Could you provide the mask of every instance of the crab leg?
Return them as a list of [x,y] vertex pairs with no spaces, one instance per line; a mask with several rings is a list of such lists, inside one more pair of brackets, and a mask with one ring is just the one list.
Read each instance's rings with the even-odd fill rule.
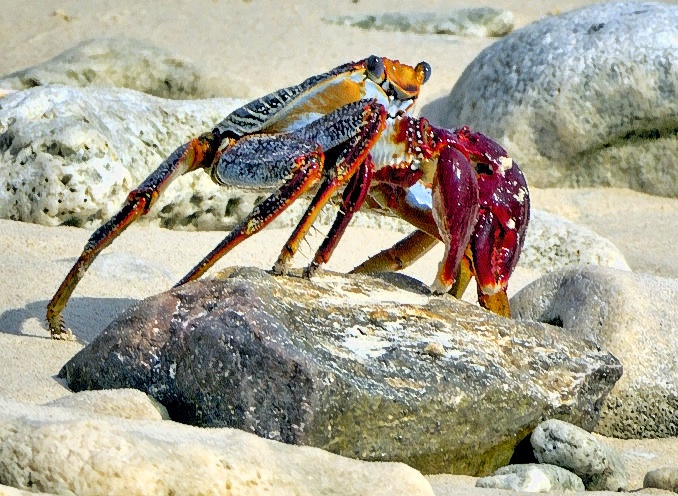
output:
[[69,333],[65,328],[61,314],[70,296],[88,268],[100,252],[114,241],[116,237],[138,218],[148,212],[155,201],[165,188],[176,178],[185,173],[210,164],[215,152],[217,137],[210,133],[205,133],[174,151],[155,171],[144,180],[138,188],[130,192],[120,211],[100,227],[92,234],[78,259],[47,306],[46,317],[52,338],[68,338]]
[[300,196],[311,188],[320,180],[323,168],[324,155],[320,147],[316,145],[311,149],[302,151],[304,145],[308,146],[308,142],[300,142],[291,135],[279,135],[265,136],[257,135],[245,138],[233,146],[228,152],[233,153],[239,152],[241,148],[245,149],[244,154],[248,156],[255,156],[260,155],[265,151],[270,153],[273,147],[285,148],[289,146],[296,156],[281,158],[279,164],[272,164],[272,170],[281,170],[289,168],[289,162],[293,163],[290,174],[291,178],[267,198],[258,204],[251,213],[232,230],[221,243],[214,248],[209,254],[175,285],[176,287],[198,278],[217,262],[221,257],[243,241],[259,231],[269,224]]
[[358,170],[351,178],[342,195],[342,203],[336,218],[334,222],[316,253],[313,260],[304,272],[304,277],[311,277],[317,270],[321,264],[328,262],[335,248],[355,213],[359,210],[367,196],[374,172],[374,166],[369,155],[360,166]]
[[[333,195],[339,187],[349,179],[363,162],[369,150],[369,144],[361,141],[381,129],[385,120],[385,109],[373,99],[350,104],[322,117],[295,133],[272,135],[254,135],[246,137],[232,146],[216,159],[217,163],[213,171],[213,177],[216,182],[233,183],[233,177],[255,174],[254,181],[259,184],[270,182],[272,177],[283,181],[282,186],[253,210],[234,230],[197,265],[177,283],[176,287],[198,278],[234,247],[270,223],[300,196],[319,182],[325,169],[323,152],[341,144],[352,135],[348,146],[342,149],[335,166],[320,187],[307,211],[283,250],[291,258],[321,208]],[[263,167],[258,162],[276,157]]]
[[[320,143],[325,142],[325,149],[329,150],[340,144],[342,145],[334,166],[326,169],[326,179],[319,189],[305,213],[283,248],[273,268],[275,274],[285,274],[292,258],[322,208],[334,195],[341,186],[346,184],[356,173],[364,162],[370,168],[372,163],[368,159],[370,149],[378,139],[386,124],[386,109],[374,100],[357,102],[362,108],[353,104],[347,105],[310,125],[304,131],[306,135],[312,133],[313,138]],[[332,248],[338,242],[343,230],[334,233],[330,242]],[[344,144],[348,128],[353,137]],[[316,133],[322,130],[322,134]],[[328,123],[324,122],[327,117]]]
[[352,269],[350,273],[370,273],[390,271],[399,271],[405,269],[415,262],[432,249],[439,240],[432,236],[421,230],[417,229],[406,237],[398,242],[390,248],[384,250],[373,256],[358,266]]

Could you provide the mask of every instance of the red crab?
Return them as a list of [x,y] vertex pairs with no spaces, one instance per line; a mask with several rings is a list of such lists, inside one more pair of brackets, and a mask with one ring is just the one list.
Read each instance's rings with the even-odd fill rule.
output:
[[[180,285],[199,277],[232,248],[267,225],[301,195],[314,192],[311,204],[282,250],[273,270],[278,274],[285,273],[291,259],[322,207],[343,188],[338,216],[304,275],[309,276],[329,258],[352,216],[369,196],[369,206],[387,209],[411,222],[418,230],[392,249],[369,260],[354,271],[397,269],[390,261],[397,258],[403,266],[416,258],[416,243],[425,251],[440,238],[447,248],[432,290],[443,293],[452,287],[460,265],[459,282],[453,289],[459,296],[473,271],[479,283],[480,304],[507,316],[506,284],[520,252],[528,217],[529,201],[525,181],[519,169],[496,143],[464,128],[456,132],[433,127],[424,119],[416,119],[408,115],[431,71],[424,61],[413,67],[374,55],[309,78],[299,85],[277,90],[234,111],[212,130],[177,148],[138,188],[132,191],[119,212],[95,231],[47,307],[47,318],[52,338],[70,338],[60,316],[72,292],[95,257],[138,217],[145,214],[169,183],[179,175],[203,168],[216,183],[273,191],[228,236],[176,285]],[[428,202],[416,203],[414,192],[423,185],[432,187]]]

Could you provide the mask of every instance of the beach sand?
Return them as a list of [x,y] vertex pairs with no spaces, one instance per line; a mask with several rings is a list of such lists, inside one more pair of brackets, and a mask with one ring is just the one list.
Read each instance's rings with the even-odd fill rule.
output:
[[[369,31],[317,22],[320,17],[366,13],[434,11],[473,6],[490,6],[513,11],[517,28],[550,13],[568,10],[595,2],[580,0],[509,0],[470,2],[458,0],[401,2],[354,0],[330,2],[302,0],[289,7],[272,0],[232,1],[216,0],[135,2],[128,0],[84,2],[77,0],[45,0],[38,3],[0,0],[0,74],[7,74],[47,60],[83,40],[103,36],[127,36],[145,40],[187,58],[204,70],[216,91],[221,91],[226,73],[229,81],[241,81],[242,95],[225,95],[251,97],[291,84],[343,62],[358,59],[374,53],[413,63],[426,59],[433,68],[433,75],[422,94],[420,106],[447,95],[464,68],[492,39]],[[84,245],[92,231],[68,227],[57,228],[0,220],[0,396],[32,403],[43,403],[71,393],[54,375],[82,344],[50,341],[44,321],[45,306]],[[65,312],[66,321],[80,339],[89,342],[122,310],[134,301],[168,289],[224,237],[222,232],[175,232],[148,226],[134,226],[124,233],[88,271]],[[597,188],[584,190],[532,190],[533,206],[565,217],[589,228],[617,244],[633,270],[678,278],[675,244],[678,239],[678,200],[654,197],[626,190]],[[363,228],[349,228],[327,269],[345,271],[401,238],[404,234]],[[267,229],[228,254],[217,266],[248,265],[270,268],[290,231],[286,229]],[[439,247],[407,271],[428,284],[432,282],[443,248]],[[512,293],[539,275],[519,268],[511,285]],[[317,231],[294,263],[303,267],[320,239]]]

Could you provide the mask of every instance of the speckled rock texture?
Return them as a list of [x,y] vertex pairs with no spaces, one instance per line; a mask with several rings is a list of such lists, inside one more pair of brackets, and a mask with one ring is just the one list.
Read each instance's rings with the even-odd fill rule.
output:
[[454,9],[448,12],[414,12],[402,13],[396,12],[375,14],[339,16],[323,19],[326,23],[353,26],[366,29],[400,32],[409,32],[421,34],[438,34],[468,36],[497,37],[507,35],[514,27],[514,16],[510,11],[488,7]]
[[546,275],[519,291],[510,301],[514,317],[524,320],[532,320],[560,325],[573,336],[593,343],[617,357],[624,367],[624,374],[605,401],[596,432],[608,436],[630,439],[678,436],[678,366],[675,359],[678,354],[678,305],[678,280],[643,274],[637,274],[605,267],[587,266],[560,270]]
[[558,466],[547,464],[519,464],[501,467],[491,476],[481,478],[476,481],[476,487],[541,493],[553,491],[568,492],[584,492],[585,488],[581,478],[569,471]]
[[466,69],[443,104],[425,112],[446,128],[466,124],[494,138],[517,159],[533,187],[617,186],[668,197],[678,197],[678,170],[675,166],[678,155],[678,100],[677,96],[678,60],[678,5],[644,2],[605,2],[537,21],[508,35],[484,50]]
[[132,387],[145,391],[166,406],[173,420],[206,426],[229,426],[288,443],[316,446],[342,455],[369,460],[402,461],[426,473],[488,474],[509,461],[516,443],[527,435],[545,416],[562,418],[591,430],[596,423],[599,405],[622,371],[610,353],[601,353],[553,327],[501,318],[451,297],[432,297],[418,281],[398,274],[386,274],[379,278],[322,273],[310,281],[297,277],[275,278],[260,270],[240,268],[221,275],[221,280],[201,280],[151,298],[129,309],[63,367],[60,374],[73,390]]
[[536,457],[539,462],[556,465],[571,471],[581,478],[587,490],[592,491],[628,491],[628,483],[624,465],[619,455],[591,434],[578,427],[556,419],[552,419],[539,424],[532,434],[530,439]]
[[402,464],[363,462],[345,458],[315,448],[291,446],[264,439],[235,429],[205,429],[152,419],[126,419],[115,416],[112,412],[121,412],[114,403],[124,403],[129,395],[112,391],[100,398],[108,415],[96,414],[85,408],[29,405],[0,398],[0,481],[17,489],[0,487],[0,494],[25,495],[19,489],[56,494],[87,496],[134,496],[167,494],[188,495],[228,495],[256,496],[262,494],[312,496],[323,494],[350,496],[358,494],[434,496],[430,485],[419,472]]
[[200,70],[191,62],[144,41],[123,37],[109,37],[87,40],[60,54],[52,59],[0,78],[0,88],[19,90],[40,86],[55,85],[63,85],[75,87],[109,87],[128,88],[163,98],[178,99],[208,98],[218,96],[233,96],[246,97],[250,95],[239,92],[224,92],[216,93],[214,89],[208,87]]

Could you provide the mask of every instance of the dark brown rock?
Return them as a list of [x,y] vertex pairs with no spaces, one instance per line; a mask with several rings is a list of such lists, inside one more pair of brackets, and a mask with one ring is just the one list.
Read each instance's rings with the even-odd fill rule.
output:
[[[402,461],[425,472],[488,474],[509,461],[514,447],[544,418],[557,417],[590,430],[596,424],[601,403],[622,372],[614,356],[596,350],[554,327],[537,323],[522,323],[495,316],[478,307],[446,297],[432,297],[424,286],[404,276],[384,275],[384,279],[323,273],[309,281],[297,277],[275,278],[258,269],[237,269],[217,280],[201,280],[159,295],[133,306],[63,367],[61,374],[73,390],[132,387],[145,391],[165,405],[174,420],[205,426],[230,426],[289,443],[316,446],[343,455],[370,460]],[[426,352],[433,344],[439,353]]]

